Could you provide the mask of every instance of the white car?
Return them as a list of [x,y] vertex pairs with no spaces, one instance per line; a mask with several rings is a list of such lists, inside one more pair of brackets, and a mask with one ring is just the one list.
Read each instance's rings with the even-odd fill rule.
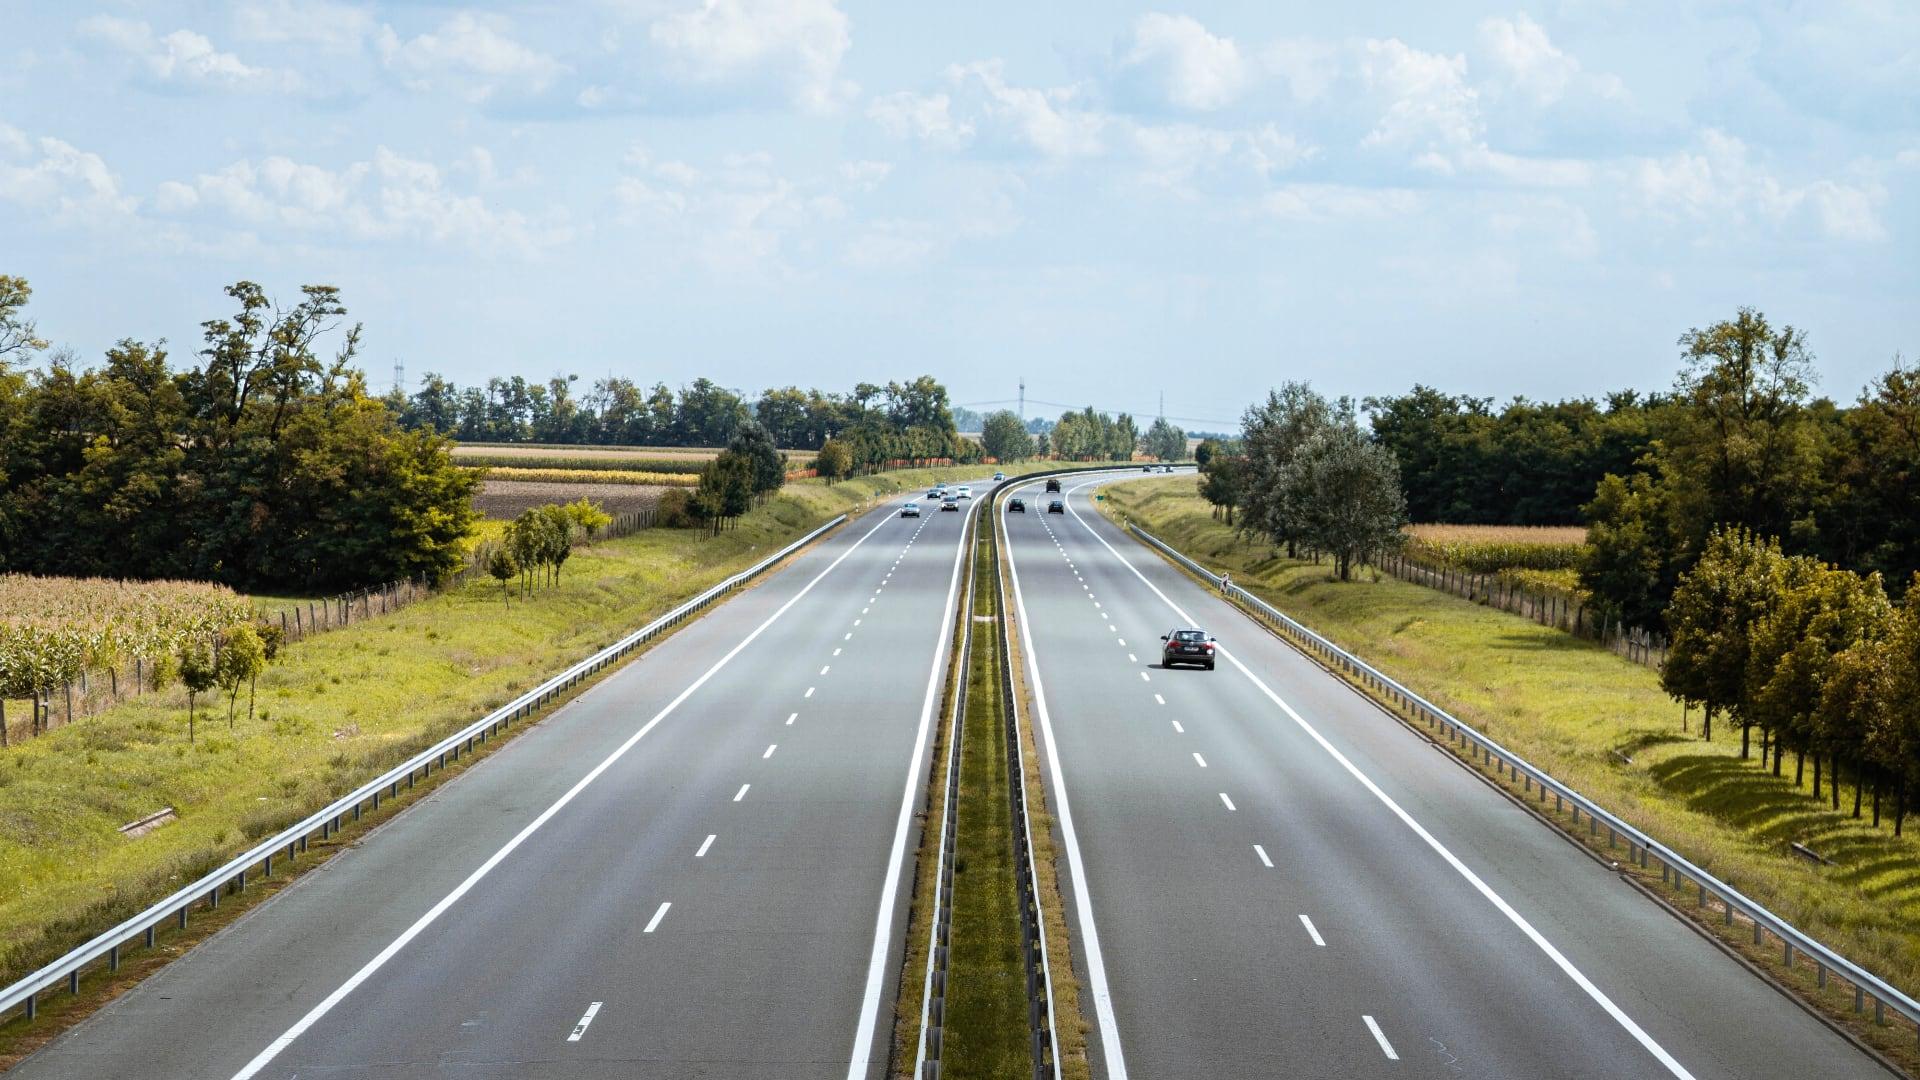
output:
[[918,502],[909,501],[903,504],[900,513],[900,517],[917,517],[921,516],[921,512]]
[[962,499],[971,499],[971,487],[963,486],[957,489],[957,498]]

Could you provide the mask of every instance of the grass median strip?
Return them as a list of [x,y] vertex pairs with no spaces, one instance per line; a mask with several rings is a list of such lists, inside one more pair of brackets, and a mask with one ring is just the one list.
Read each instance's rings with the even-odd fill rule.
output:
[[[1920,986],[1920,876],[1915,837],[1897,838],[1836,812],[1739,757],[1738,738],[1707,742],[1681,728],[1681,711],[1658,687],[1658,673],[1560,631],[1419,585],[1392,579],[1338,584],[1324,566],[1280,558],[1214,519],[1191,478],[1168,478],[1109,486],[1106,512],[1134,522],[1302,621],[1811,934],[1910,993]],[[1853,993],[1837,979],[1822,980],[1809,962],[1785,969],[1776,948],[1754,949],[1750,923],[1726,927],[1720,914],[1668,889],[1658,872],[1625,870],[1770,975],[1794,987],[1837,1023],[1910,1070],[1920,1063],[1911,1026],[1880,1027],[1853,1012]],[[1540,792],[1487,763],[1469,760],[1472,766],[1539,810]],[[1547,803],[1542,813],[1578,839],[1607,853],[1606,830],[1592,837]],[[1788,848],[1797,841],[1833,859],[1833,866],[1811,863]]]

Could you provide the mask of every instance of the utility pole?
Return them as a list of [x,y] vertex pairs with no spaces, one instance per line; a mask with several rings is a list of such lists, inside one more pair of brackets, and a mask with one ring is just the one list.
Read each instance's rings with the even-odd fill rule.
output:
[[1019,377],[1018,409],[1021,421],[1024,427],[1026,419],[1024,412],[1024,393],[1025,389],[1024,376]]
[[402,359],[396,359],[394,365],[394,379],[393,383],[395,391],[405,394],[404,363]]
[[1159,403],[1157,419],[1164,419],[1164,390],[1159,391]]

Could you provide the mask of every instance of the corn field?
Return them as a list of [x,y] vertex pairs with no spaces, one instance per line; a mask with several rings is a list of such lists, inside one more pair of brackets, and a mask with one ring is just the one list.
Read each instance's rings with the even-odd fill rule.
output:
[[124,661],[170,655],[191,637],[210,634],[250,617],[249,601],[222,585],[181,581],[148,582],[0,575],[0,691],[19,697],[60,685],[89,668],[110,667]]
[[1505,570],[1563,570],[1577,567],[1586,546],[1586,530],[1580,527],[1548,527],[1441,525],[1411,525],[1405,530],[1408,537],[1407,554],[1421,561],[1481,574],[1495,573]]

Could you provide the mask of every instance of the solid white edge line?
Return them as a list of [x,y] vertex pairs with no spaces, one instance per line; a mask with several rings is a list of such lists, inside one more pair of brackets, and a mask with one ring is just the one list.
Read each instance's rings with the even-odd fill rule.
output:
[[603,1002],[595,1001],[590,1004],[568,1037],[567,1042],[579,1042],[602,1006]]
[[[1576,967],[1522,915],[1363,772],[1230,651],[1221,646],[1217,654],[1226,658],[1318,745],[1409,828],[1545,954],[1565,974],[1678,1080],[1694,1080],[1693,1075]],[[1192,623],[1191,617],[1155,585],[1077,513],[1069,501],[1069,507],[1079,524],[1184,621]]]
[[1275,866],[1265,851],[1262,845],[1256,844],[1253,846],[1264,867],[1271,868]]
[[1027,679],[1033,691],[1034,708],[1044,739],[1055,804],[1053,808],[1067,854],[1082,945],[1100,1038],[1109,1080],[1126,1080],[1127,1071],[1091,901],[1089,884],[1075,830],[1069,798],[1047,704],[1035,648],[1035,638],[1026,609],[1018,571],[1017,546],[1008,539],[1008,565],[1027,663]]
[[717,834],[709,834],[705,839],[696,852],[695,858],[703,858],[717,838]]
[[1363,1015],[1363,1019],[1366,1025],[1371,1032],[1385,1056],[1390,1060],[1399,1060],[1398,1056],[1379,1025],[1371,1015]]
[[1326,943],[1307,914],[1301,913],[1298,917],[1314,943],[1317,947],[1326,947]]
[[[940,677],[949,648],[963,560],[967,552],[965,518],[956,544],[947,597],[935,642],[913,753],[908,765],[886,876],[879,900],[865,990],[847,1074],[848,1080],[864,1080],[869,1070],[881,1006],[881,997],[887,976],[894,906],[907,852],[907,839],[912,825],[921,770],[940,683]],[[980,503],[970,503],[966,514],[972,516]]]
[[328,1013],[491,872],[500,863],[637,744],[646,735],[721,670],[890,519],[884,519],[846,549],[793,596],[741,640],[576,783],[375,956],[234,1074],[233,1080],[249,1080],[267,1066],[295,1040]]
[[672,906],[671,902],[663,902],[644,928],[643,933],[652,934]]

